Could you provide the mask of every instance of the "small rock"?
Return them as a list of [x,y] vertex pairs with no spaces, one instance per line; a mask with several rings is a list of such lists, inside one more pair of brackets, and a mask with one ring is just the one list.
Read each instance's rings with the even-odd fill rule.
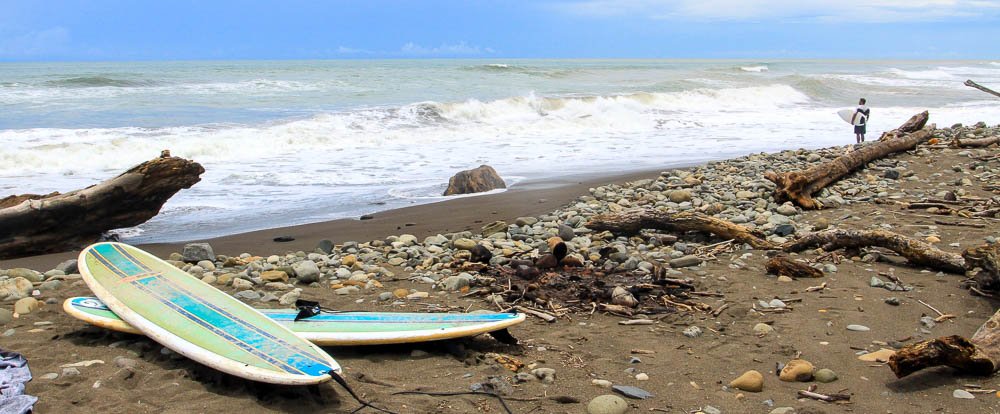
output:
[[245,279],[237,278],[232,279],[232,286],[237,290],[248,290],[253,288],[253,283]]
[[824,383],[829,383],[838,379],[837,374],[833,371],[827,368],[823,368],[816,371],[813,375],[814,379],[819,382]]
[[113,363],[120,368],[125,369],[133,370],[133,372],[139,363],[134,359],[129,358],[121,356],[118,356],[113,359]]
[[311,260],[303,260],[293,264],[292,266],[298,282],[306,284],[319,281],[320,272],[317,264]]
[[182,258],[183,261],[189,263],[196,263],[203,260],[215,260],[215,255],[213,249],[208,243],[188,243],[183,247]]
[[757,323],[753,328],[753,332],[757,337],[762,337],[774,331],[774,329],[771,325],[764,323]]
[[0,308],[0,325],[3,325],[12,321],[13,317],[13,313],[11,311],[4,308]]
[[967,391],[963,389],[957,389],[953,391],[953,396],[954,398],[965,399],[975,399],[975,396]]
[[58,378],[59,374],[55,373],[47,373],[42,375],[38,378],[42,379],[47,380],[52,380]]
[[620,385],[614,385],[611,389],[627,397],[635,399],[646,399],[654,396],[649,392],[637,387]]
[[823,230],[828,228],[829,226],[829,222],[826,218],[820,217],[813,222],[813,229],[818,231],[819,230]]
[[649,380],[649,378],[648,374],[644,373],[640,373],[635,376],[635,377],[636,380],[641,381],[645,381]]
[[812,378],[814,368],[812,364],[805,360],[801,359],[793,359],[786,364],[784,368],[781,369],[779,376],[780,380],[788,382],[796,382],[794,381],[804,382],[808,381]]
[[604,388],[611,388],[613,384],[611,381],[600,379],[594,379],[590,382],[594,385]]
[[692,193],[687,190],[674,190],[669,193],[669,198],[671,202],[677,203],[681,203],[687,201],[691,201],[693,197]]
[[774,211],[785,216],[790,216],[798,214],[797,209],[790,202],[786,202],[780,206]]
[[30,313],[38,309],[42,304],[36,299],[32,297],[27,297],[18,300],[14,305],[14,312],[20,315],[25,315]]
[[777,407],[779,408],[775,408],[768,413],[770,414],[796,414],[796,411],[794,407]]
[[721,410],[712,406],[708,405],[704,406],[703,406],[701,411],[705,414],[722,414]]
[[851,324],[846,326],[846,329],[851,331],[864,332],[870,331],[870,328],[866,326],[862,325],[855,324]]
[[440,282],[441,287],[448,291],[457,291],[465,287],[469,287],[471,283],[470,278],[461,276],[449,276]]
[[289,278],[286,272],[278,270],[272,270],[268,271],[261,272],[260,277],[263,281],[268,282],[277,282],[288,283]]
[[256,300],[261,298],[260,294],[253,290],[244,290],[232,295],[238,299],[251,300]]
[[782,237],[790,235],[796,232],[794,225],[790,224],[781,224],[776,226],[772,233]]
[[684,335],[691,338],[699,337],[702,333],[702,329],[700,327],[696,326],[691,326],[687,328],[683,331]]
[[894,306],[899,306],[900,304],[900,300],[896,297],[889,297],[884,300],[884,303]]
[[670,260],[669,265],[673,268],[681,268],[685,267],[696,266],[702,263],[702,259],[697,256],[692,255],[688,255],[682,257]]
[[531,371],[533,375],[544,383],[550,384],[555,382],[556,370],[551,368],[537,368]]
[[334,293],[338,295],[349,295],[357,292],[361,289],[356,286],[346,286],[334,290]]
[[729,384],[730,387],[744,391],[753,392],[761,392],[763,388],[763,377],[761,373],[755,370],[750,370],[733,380]]
[[884,348],[880,349],[880,350],[865,354],[858,357],[859,360],[867,362],[887,362],[891,356],[893,356],[896,352],[895,350]]
[[629,409],[629,404],[623,399],[615,395],[601,395],[593,399],[588,403],[587,410],[587,414],[625,414]]
[[330,239],[324,239],[319,241],[317,245],[316,250],[321,252],[327,255],[331,254],[333,250],[334,244]]

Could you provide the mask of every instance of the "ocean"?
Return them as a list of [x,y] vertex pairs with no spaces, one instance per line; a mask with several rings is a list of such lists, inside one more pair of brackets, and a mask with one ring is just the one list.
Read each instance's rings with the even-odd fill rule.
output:
[[66,192],[106,180],[141,162],[157,157],[162,149],[203,164],[206,170],[198,184],[175,195],[155,218],[135,228],[118,230],[125,240],[138,243],[183,241],[361,215],[396,207],[440,201],[450,175],[485,163],[493,166],[510,185],[578,175],[609,175],[732,157],[757,152],[854,143],[853,129],[836,115],[836,110],[854,107],[861,96],[872,109],[869,140],[926,108],[937,125],[978,122],[1000,123],[1000,99],[962,85],[967,78],[1000,90],[1000,63],[993,61],[933,61],[527,60],[496,60],[232,61],[64,63],[0,63],[0,194]]

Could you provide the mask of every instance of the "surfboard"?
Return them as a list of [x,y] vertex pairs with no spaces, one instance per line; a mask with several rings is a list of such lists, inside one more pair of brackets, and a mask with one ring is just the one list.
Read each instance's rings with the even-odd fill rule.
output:
[[199,363],[242,378],[275,384],[302,385],[321,383],[331,379],[330,372],[339,373],[340,365],[316,345],[301,338],[287,328],[233,297],[191,276],[170,264],[140,249],[120,243],[106,242],[92,245],[80,252],[78,263],[82,278],[101,301],[124,321],[160,344]]
[[863,124],[865,119],[864,115],[859,113],[855,110],[849,109],[845,109],[837,112],[838,115],[846,122],[853,125],[858,126]]
[[[331,346],[397,344],[430,341],[472,336],[508,328],[525,320],[525,314],[505,313],[434,313],[356,312],[323,313],[296,322],[297,309],[257,309],[262,314],[287,327],[300,336],[318,345]],[[136,334],[143,333],[125,322],[96,297],[73,297],[64,301],[63,308],[70,315],[85,322],[114,331]]]

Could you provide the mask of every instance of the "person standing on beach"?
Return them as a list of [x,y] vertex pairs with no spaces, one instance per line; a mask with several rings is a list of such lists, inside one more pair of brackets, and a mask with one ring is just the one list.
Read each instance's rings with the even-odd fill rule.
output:
[[863,143],[865,139],[866,130],[866,126],[870,115],[870,109],[867,107],[865,98],[861,98],[857,107],[856,112],[861,117],[861,121],[859,125],[854,125],[854,131],[856,135],[856,139],[858,144]]

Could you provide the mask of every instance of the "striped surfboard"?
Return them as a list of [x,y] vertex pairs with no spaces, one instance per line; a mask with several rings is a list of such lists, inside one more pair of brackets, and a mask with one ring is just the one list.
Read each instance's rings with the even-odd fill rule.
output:
[[79,267],[84,280],[99,299],[125,322],[166,347],[200,363],[230,374],[252,380],[277,384],[300,385],[321,383],[331,379],[330,372],[340,372],[340,366],[319,347],[301,338],[284,326],[229,295],[191,276],[170,264],[140,249],[125,244],[108,242],[91,245],[79,254]]
[[[300,336],[319,345],[332,346],[359,345],[376,345],[421,342],[471,336],[508,328],[525,320],[525,314],[501,313],[408,313],[386,312],[351,312],[323,313],[296,322],[294,319],[298,312],[293,309],[256,309],[261,313],[287,327]],[[85,322],[104,328],[125,333],[142,334],[142,332],[122,320],[96,297],[74,297],[66,300],[63,305],[64,310],[72,316]]]

